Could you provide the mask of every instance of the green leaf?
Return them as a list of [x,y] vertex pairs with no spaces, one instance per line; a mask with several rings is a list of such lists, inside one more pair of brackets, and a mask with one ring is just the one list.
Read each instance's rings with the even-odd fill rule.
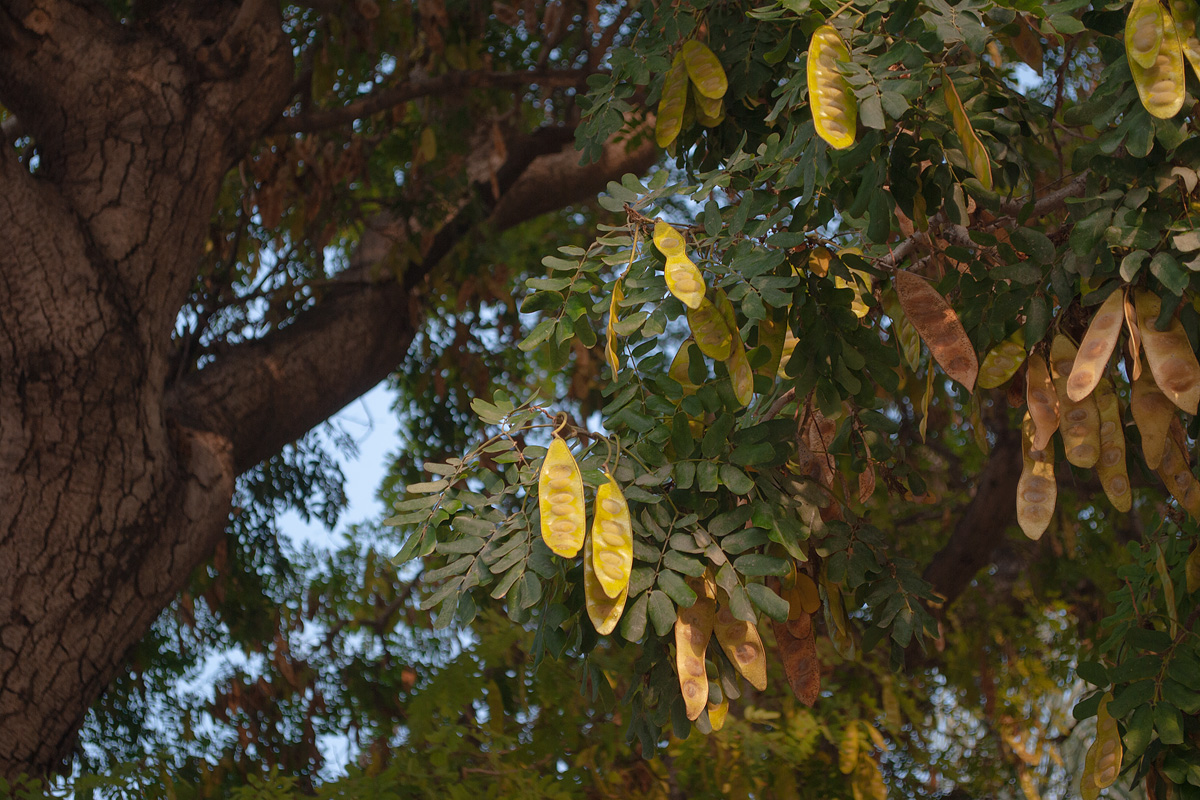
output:
[[789,574],[791,567],[787,560],[762,554],[745,554],[734,560],[734,567],[740,574],[757,577],[762,576],[783,576]]
[[670,598],[662,591],[654,590],[649,593],[648,614],[656,634],[661,637],[667,635],[672,629],[676,620],[676,610]]
[[1182,715],[1179,709],[1164,700],[1160,700],[1154,707],[1154,726],[1161,741],[1167,745],[1175,745],[1182,744],[1184,740],[1184,732]]
[[689,608],[696,602],[697,596],[678,574],[668,569],[664,569],[659,573],[657,582],[662,591],[681,608]]
[[778,622],[786,622],[789,614],[789,604],[764,584],[751,583],[746,585],[746,591],[753,603],[769,617]]
[[754,488],[754,482],[739,468],[731,464],[724,463],[719,466],[720,481],[733,493],[739,495],[749,494]]
[[621,636],[628,641],[633,642],[641,641],[645,634],[648,614],[648,603],[649,593],[643,593],[636,599],[623,615],[619,624]]
[[557,319],[543,319],[518,346],[522,351],[527,352],[531,351],[541,344],[548,340],[554,332],[557,323]]

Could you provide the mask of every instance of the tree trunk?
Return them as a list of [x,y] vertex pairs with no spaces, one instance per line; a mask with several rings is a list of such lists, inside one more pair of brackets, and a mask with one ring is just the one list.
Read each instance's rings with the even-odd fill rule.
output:
[[[119,25],[100,4],[59,0],[13,0],[0,7],[0,102],[15,114],[17,129],[37,146],[38,164],[31,173],[8,141],[0,147],[0,237],[0,565],[0,777],[51,772],[67,757],[86,710],[120,668],[123,657],[222,538],[237,474],[276,452],[384,378],[401,360],[421,319],[420,280],[477,220],[453,220],[406,282],[346,282],[284,330],[239,347],[173,385],[169,365],[172,329],[188,295],[221,181],[250,143],[277,124],[289,99],[294,67],[276,3],[255,0],[236,4],[186,0],[168,4],[135,25]],[[625,171],[643,172],[658,154],[650,144],[631,152],[614,145],[601,164],[581,170],[575,154],[559,155],[564,137],[559,132],[514,143],[497,177],[496,229],[593,194]],[[538,201],[504,202],[506,193]]]

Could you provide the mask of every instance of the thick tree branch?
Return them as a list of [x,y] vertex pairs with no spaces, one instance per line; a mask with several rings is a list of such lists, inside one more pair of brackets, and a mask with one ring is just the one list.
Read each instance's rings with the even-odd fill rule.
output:
[[281,118],[271,130],[275,133],[294,133],[319,131],[340,127],[411,100],[432,95],[457,94],[468,90],[499,88],[519,89],[534,85],[546,87],[582,87],[593,70],[539,70],[512,72],[495,72],[483,70],[453,72],[433,77],[417,77],[386,88],[380,88],[340,108],[332,109],[316,109]]
[[[403,284],[389,280],[371,281],[368,276],[385,272],[366,262],[353,270],[355,279],[336,286],[293,324],[258,341],[237,346],[197,373],[187,376],[167,393],[170,416],[187,427],[219,433],[233,441],[235,470],[243,471],[278,451],[384,379],[402,361],[421,322],[424,304],[417,285],[455,244],[475,228],[477,209],[468,207],[444,226],[419,264],[410,266]],[[509,148],[507,163],[497,172],[496,183],[503,191],[487,224],[497,232],[553,208],[590,198],[608,182],[626,172],[642,173],[659,155],[651,141],[627,152],[624,142],[610,143],[600,163],[578,168],[578,156],[570,144],[558,152],[539,155],[535,142],[542,140],[556,151],[561,141],[554,131]],[[484,200],[492,193],[490,184],[477,192]],[[387,247],[375,247],[381,258],[386,256]]]

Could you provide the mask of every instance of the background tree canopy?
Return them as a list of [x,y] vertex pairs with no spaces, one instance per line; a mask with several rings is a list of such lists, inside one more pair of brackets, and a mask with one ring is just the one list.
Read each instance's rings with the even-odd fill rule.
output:
[[[0,389],[6,580],[0,607],[0,774],[41,774],[67,763],[76,791],[122,796],[796,797],[1200,795],[1197,518],[1200,486],[1190,465],[1200,388],[1195,199],[1200,158],[1193,126],[1200,53],[1194,3],[807,2],[654,4],[540,3],[75,3],[13,2],[0,16],[0,103],[5,105],[5,359],[12,376]],[[286,508],[332,524],[344,505],[343,478],[329,448],[349,443],[311,429],[390,373],[405,441],[380,493],[397,511],[385,524],[358,526],[340,549],[295,549],[279,532]],[[335,744],[353,754],[345,771],[324,761]],[[541,479],[547,447],[559,436],[573,456],[554,455]],[[40,797],[41,783],[20,779],[14,791]]]

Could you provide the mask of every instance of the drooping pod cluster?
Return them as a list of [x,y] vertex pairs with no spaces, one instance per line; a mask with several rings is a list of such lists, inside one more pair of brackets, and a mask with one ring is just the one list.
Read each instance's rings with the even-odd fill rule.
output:
[[1185,95],[1184,52],[1196,70],[1200,54],[1200,42],[1196,42],[1195,29],[1196,11],[1185,2],[1172,3],[1172,10],[1165,9],[1158,0],[1135,0],[1127,17],[1125,31],[1125,43],[1129,66],[1142,104],[1152,116],[1165,119],[1175,116],[1182,107]]
[[699,308],[704,299],[706,285],[702,275],[697,267],[687,256],[683,235],[666,223],[660,220],[655,223],[653,236],[656,247],[666,258],[664,274],[669,291],[688,308],[693,310]]
[[[1132,507],[1121,401],[1110,377],[1111,362],[1123,328],[1127,330],[1130,373],[1129,410],[1139,432],[1144,460],[1188,513],[1200,520],[1200,484],[1191,473],[1185,435],[1178,417],[1179,410],[1195,415],[1200,405],[1200,365],[1180,321],[1172,315],[1160,331],[1161,299],[1149,291],[1115,291],[1097,308],[1078,348],[1065,334],[1055,334],[1049,350],[1049,365],[1036,346],[1025,361],[1026,420],[1022,427],[1024,467],[1018,491],[1018,518],[1022,528],[1032,539],[1041,536],[1054,511],[1053,433],[1060,432],[1068,462],[1080,468],[1095,468],[1102,487],[1115,509],[1124,512]],[[1013,360],[1011,338],[997,345],[985,359],[980,384],[991,386]]]
[[1108,711],[1108,704],[1114,698],[1110,691],[1102,697],[1097,711],[1096,738],[1086,753],[1084,768],[1080,783],[1080,793],[1084,800],[1096,800],[1101,790],[1115,783],[1119,773],[1123,754],[1122,742],[1116,719]]
[[834,149],[844,149],[854,145],[857,123],[857,101],[851,86],[842,73],[841,66],[850,62],[849,48],[832,25],[822,25],[812,35],[807,58],[807,84],[816,133]]
[[731,302],[723,291],[716,289],[712,302],[704,296],[696,308],[687,310],[688,324],[697,345],[703,354],[716,360],[725,362],[738,401],[744,406],[749,404],[753,397],[753,372],[749,363]]
[[692,111],[697,122],[706,127],[713,127],[720,124],[725,116],[723,99],[728,89],[727,77],[716,55],[704,44],[695,40],[688,40],[674,58],[672,64],[665,76],[657,113],[655,133],[657,145],[665,148],[672,144],[683,129],[688,111]]

